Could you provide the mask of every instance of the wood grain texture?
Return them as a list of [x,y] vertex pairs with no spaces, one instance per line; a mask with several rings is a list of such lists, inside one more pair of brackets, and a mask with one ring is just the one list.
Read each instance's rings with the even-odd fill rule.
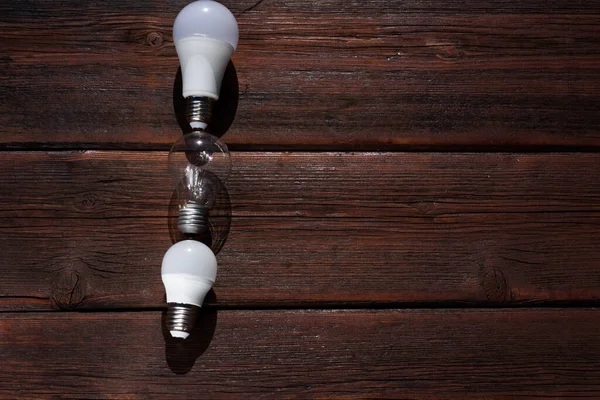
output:
[[338,311],[219,311],[210,323],[214,326],[202,338],[191,336],[185,347],[163,339],[160,313],[52,313],[0,314],[0,342],[3,358],[0,368],[0,395],[10,398],[63,396],[93,398],[180,398],[189,396],[203,398],[336,398],[471,399],[596,398],[600,392],[600,315],[598,310],[549,310],[490,311],[486,310]]
[[[227,187],[231,200],[231,231],[219,255],[220,269],[212,305],[223,307],[251,307],[353,305],[522,305],[540,302],[597,304],[600,294],[599,247],[600,239],[600,156],[596,154],[555,154],[335,153],[236,153],[233,157],[234,170]],[[159,272],[162,256],[172,241],[169,223],[170,184],[166,174],[166,154],[161,152],[88,152],[7,152],[0,156],[0,248],[4,249],[0,264],[0,308],[5,310],[71,308],[104,309],[163,306],[164,294]]]
[[[440,149],[599,149],[600,95],[600,19],[595,1],[481,1],[476,5],[468,1],[331,0],[319,1],[223,1],[239,19],[241,39],[233,61],[238,77],[227,86],[225,96],[230,107],[237,100],[237,114],[225,141],[235,149],[329,149],[333,150]],[[170,32],[175,15],[188,1],[102,1],[91,4],[73,1],[14,1],[2,5],[0,38],[3,74],[0,108],[1,148],[82,148],[167,149],[181,132],[173,111],[174,87],[178,64]]]

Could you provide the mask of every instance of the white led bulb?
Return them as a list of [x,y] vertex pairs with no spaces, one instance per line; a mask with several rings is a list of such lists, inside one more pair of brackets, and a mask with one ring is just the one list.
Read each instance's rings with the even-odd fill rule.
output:
[[205,298],[215,281],[217,273],[217,260],[211,249],[202,243],[194,240],[185,240],[172,245],[163,258],[161,273],[166,292],[168,306],[167,319],[167,324],[171,334],[174,337],[185,339],[193,329],[198,312],[203,303]]
[[225,71],[238,42],[238,27],[235,17],[226,7],[219,3],[211,0],[200,0],[191,3],[182,9],[176,18],[173,28],[173,38],[180,61],[182,74],[182,92],[188,103],[188,120],[193,128],[206,128],[212,109],[212,103],[219,98],[221,84]]

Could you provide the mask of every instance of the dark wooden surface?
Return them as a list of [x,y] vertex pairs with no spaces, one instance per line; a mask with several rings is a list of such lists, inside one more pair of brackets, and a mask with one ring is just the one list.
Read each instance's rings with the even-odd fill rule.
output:
[[220,273],[198,328],[186,345],[175,344],[161,328],[164,294],[159,275],[163,252],[178,238],[173,227],[175,204],[166,171],[167,149],[181,134],[182,103],[177,59],[170,32],[173,18],[188,1],[16,1],[0,4],[0,246],[0,398],[396,398],[427,399],[600,398],[600,321],[596,307],[600,301],[600,14],[597,2],[556,0],[346,1],[224,1],[240,21],[241,42],[225,78],[214,131],[233,149],[234,173],[213,214],[212,247],[219,253]]
[[[229,120],[237,105],[237,113],[226,140],[235,149],[327,149],[332,150],[451,149],[475,148],[480,149],[597,149],[600,99],[598,5],[596,1],[479,1],[416,1],[386,0],[264,1],[224,1],[239,18],[241,37],[233,62],[236,72],[224,87]],[[134,148],[167,149],[181,131],[174,114],[173,97],[178,63],[171,37],[172,20],[188,0],[107,2],[56,1],[9,1],[0,9],[4,23],[0,38],[5,77],[0,122],[4,128],[0,148]]]
[[[231,230],[219,256],[219,278],[215,286],[216,304],[223,306],[292,306],[328,304],[414,305],[419,303],[489,305],[522,305],[539,302],[576,302],[596,305],[600,296],[599,242],[600,202],[600,157],[595,154],[287,153],[236,153],[233,158],[234,169],[227,187],[231,200]],[[157,270],[162,256],[171,244],[169,209],[172,193],[166,170],[166,158],[163,152],[28,152],[4,153],[0,159],[0,185],[5,189],[0,207],[0,245],[4,254],[0,262],[5,277],[0,281],[0,309],[99,308],[159,307],[164,303],[164,290]]]
[[0,366],[0,394],[13,399],[27,387],[30,395],[47,397],[68,393],[74,397],[115,398],[298,398],[364,398],[527,399],[543,397],[560,398],[596,398],[600,392],[600,332],[597,328],[600,310],[454,310],[295,311],[219,311],[205,317],[211,322],[183,348],[163,339],[160,312],[132,313],[79,313],[1,314],[2,342],[7,343]]

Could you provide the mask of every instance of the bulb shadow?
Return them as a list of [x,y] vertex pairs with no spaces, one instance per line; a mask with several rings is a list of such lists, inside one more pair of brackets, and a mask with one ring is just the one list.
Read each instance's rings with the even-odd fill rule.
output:
[[[211,134],[220,138],[227,132],[234,121],[238,106],[239,96],[239,84],[236,70],[232,62],[230,61],[225,71],[218,100],[214,105],[212,121],[207,127],[207,131]],[[181,69],[179,66],[175,79],[173,87],[173,107],[177,122],[184,135],[192,131],[186,118],[186,101],[182,94],[182,78]]]
[[209,230],[204,233],[196,235],[186,235],[179,231],[177,226],[179,211],[177,192],[174,190],[171,197],[168,208],[168,228],[172,243],[178,242],[182,240],[190,239],[199,241],[210,247],[214,254],[216,255],[220,252],[228,237],[231,225],[231,203],[229,194],[225,185],[219,181],[219,188],[214,205],[209,212]]
[[[208,349],[213,338],[217,322],[217,309],[202,308],[199,313],[197,323],[193,330],[188,338],[184,340],[172,337],[166,326],[166,310],[162,314],[162,332],[165,343],[165,355],[167,364],[173,373],[180,375],[187,374],[193,367],[197,359]],[[212,289],[208,294],[206,300],[212,303],[216,302],[216,297]]]

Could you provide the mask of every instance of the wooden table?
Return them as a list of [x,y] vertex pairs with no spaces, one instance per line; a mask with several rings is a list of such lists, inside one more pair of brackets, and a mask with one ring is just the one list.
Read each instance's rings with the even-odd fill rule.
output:
[[174,239],[173,189],[167,174],[167,150],[182,133],[181,81],[171,34],[171,22],[187,1],[133,1],[17,0],[1,5],[2,86],[0,156],[0,398],[17,398],[357,398],[463,399],[600,398],[600,283],[600,9],[597,1],[535,0],[432,1],[426,0],[223,1],[239,20],[241,40],[226,77],[213,131],[231,146],[234,169],[222,205],[229,230],[222,228],[219,277],[196,330],[184,344],[172,341],[162,327],[166,299],[160,277],[161,258]]

